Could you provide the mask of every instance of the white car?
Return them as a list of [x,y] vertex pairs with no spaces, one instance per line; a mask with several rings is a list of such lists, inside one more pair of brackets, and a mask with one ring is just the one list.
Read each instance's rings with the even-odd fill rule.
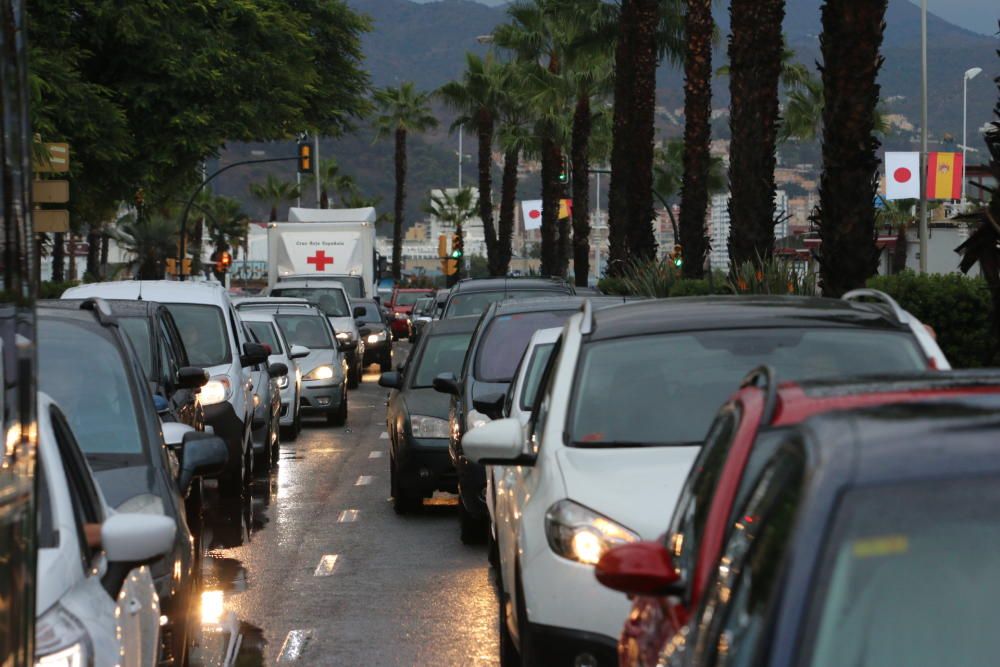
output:
[[202,387],[200,394],[205,413],[205,421],[226,443],[230,458],[226,471],[220,479],[220,492],[231,497],[239,497],[252,478],[253,453],[251,432],[254,412],[253,389],[249,367],[267,362],[266,349],[246,338],[238,316],[224,288],[216,283],[164,281],[121,281],[87,284],[68,289],[62,296],[65,300],[92,297],[155,301],[166,305],[175,319],[191,363],[208,371],[211,380]]
[[525,427],[516,417],[494,421],[467,432],[461,443],[466,456],[477,462],[503,468],[502,476],[495,474],[494,514],[501,589],[501,664],[570,664],[616,664],[618,634],[631,606],[627,598],[597,583],[592,569],[605,551],[621,543],[656,539],[663,529],[656,517],[670,512],[716,411],[750,370],[765,363],[774,367],[778,378],[799,379],[923,370],[948,361],[903,318],[881,306],[839,300],[792,297],[717,297],[646,301],[594,311],[589,303],[566,323],[542,378],[536,408]]
[[58,407],[45,393],[38,393],[38,448],[39,476],[35,662],[37,666],[119,665],[123,667],[153,667],[159,660],[161,611],[150,569],[145,565],[171,551],[177,526],[170,517],[147,514],[117,513],[108,507],[88,465]]
[[300,345],[291,345],[278,326],[273,313],[264,310],[244,309],[239,311],[240,317],[261,341],[271,347],[270,363],[284,363],[289,369],[287,375],[277,378],[281,396],[281,412],[280,423],[283,439],[295,440],[301,430],[301,416],[300,403],[302,374],[297,361],[309,356],[311,350]]

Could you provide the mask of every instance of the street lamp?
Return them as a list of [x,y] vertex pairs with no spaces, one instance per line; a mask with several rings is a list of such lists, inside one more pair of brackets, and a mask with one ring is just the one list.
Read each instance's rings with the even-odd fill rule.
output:
[[974,67],[969,69],[964,73],[963,80],[963,127],[962,150],[963,159],[962,166],[962,193],[961,202],[963,211],[966,203],[966,169],[967,139],[967,83],[982,72],[982,68]]

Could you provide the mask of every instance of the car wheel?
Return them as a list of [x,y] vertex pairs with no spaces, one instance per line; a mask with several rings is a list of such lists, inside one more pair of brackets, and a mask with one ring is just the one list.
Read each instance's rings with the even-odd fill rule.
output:
[[458,510],[460,526],[460,537],[463,544],[470,545],[482,544],[485,537],[484,523],[479,519],[469,513],[460,498],[458,505]]
[[487,533],[488,562],[495,572],[499,573],[499,552],[497,543],[492,526],[487,526]]
[[342,391],[342,398],[339,406],[327,413],[327,421],[329,425],[338,426],[342,426],[346,424],[348,415],[348,401],[346,391]]
[[242,497],[245,486],[244,474],[246,470],[244,461],[241,460],[240,464],[236,470],[232,469],[232,467],[219,477],[218,486],[220,495],[224,497],[233,499]]
[[515,568],[515,585],[517,598],[516,602],[518,629],[520,647],[518,652],[521,658],[520,665],[524,667],[535,667],[538,663],[534,653],[534,646],[530,631],[530,624],[527,616],[523,585],[521,579],[519,564]]
[[392,369],[392,360],[391,353],[387,353],[379,362],[379,369],[381,373],[390,372]]
[[500,667],[520,667],[521,663],[519,654],[510,634],[507,623],[506,604],[502,590],[498,594],[499,640],[499,657]]
[[283,441],[290,442],[296,440],[298,435],[295,423],[287,426],[281,427],[281,437]]
[[398,515],[403,515],[414,512],[419,510],[422,505],[422,499],[400,488],[397,475],[395,461],[391,457],[390,462],[390,485],[394,512]]

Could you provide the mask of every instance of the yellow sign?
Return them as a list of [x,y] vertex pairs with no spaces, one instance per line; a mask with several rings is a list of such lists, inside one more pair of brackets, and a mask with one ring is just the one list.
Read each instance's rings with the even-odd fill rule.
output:
[[37,209],[32,211],[32,219],[35,233],[65,233],[69,232],[69,212],[66,210],[43,210]]
[[69,200],[69,183],[65,180],[35,180],[32,185],[32,199],[35,204],[56,204],[67,203]]

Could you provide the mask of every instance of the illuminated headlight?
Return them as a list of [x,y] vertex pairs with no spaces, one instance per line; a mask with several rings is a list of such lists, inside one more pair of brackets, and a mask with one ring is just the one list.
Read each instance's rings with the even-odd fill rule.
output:
[[583,506],[568,500],[563,500],[556,503],[547,511],[545,519],[545,530],[548,543],[553,552],[562,557],[588,565],[595,565],[606,551],[619,545],[639,541],[639,536],[623,526]]
[[259,407],[261,399],[259,395],[254,393],[253,398],[253,403],[255,408]]
[[406,313],[400,312],[398,312],[394,314],[394,318],[397,319],[403,320],[407,319],[409,315]]
[[447,439],[450,435],[450,425],[448,420],[434,417],[418,415],[412,415],[410,418],[410,426],[413,437],[418,438],[436,438]]
[[334,372],[331,366],[319,366],[313,370],[304,377],[305,380],[328,380],[334,378]]
[[226,401],[230,398],[232,393],[231,384],[227,377],[217,377],[212,379],[201,388],[201,401],[203,405],[215,405]]
[[163,503],[161,498],[152,494],[140,494],[125,501],[116,508],[116,512],[125,513],[149,514],[164,515],[164,510]]
[[289,385],[289,379],[287,375],[277,377],[276,379],[277,385],[279,389],[286,389]]
[[336,334],[336,338],[341,341],[345,342],[349,342],[353,340],[353,336],[351,332],[340,332]]
[[77,618],[60,605],[56,604],[36,621],[35,634],[35,667],[84,667],[91,664],[90,648],[83,626]]
[[385,341],[387,337],[385,331],[379,331],[379,332],[371,334],[367,337],[367,342],[370,344],[375,344],[379,342]]

